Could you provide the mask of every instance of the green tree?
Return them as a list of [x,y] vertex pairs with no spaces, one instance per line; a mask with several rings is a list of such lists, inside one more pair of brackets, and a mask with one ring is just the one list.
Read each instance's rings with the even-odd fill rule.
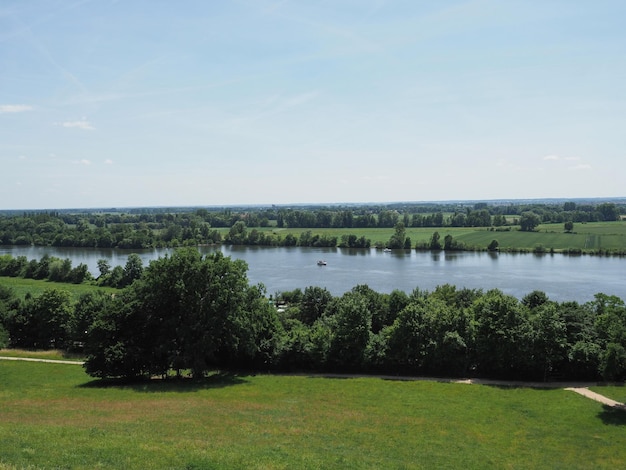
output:
[[564,229],[567,233],[571,233],[573,231],[574,225],[572,221],[566,221],[564,224]]
[[337,299],[336,312],[334,316],[334,326],[330,345],[329,360],[332,366],[338,367],[342,370],[359,370],[364,366],[365,354],[371,337],[371,315],[366,300],[362,294],[350,292]]
[[129,285],[140,278],[143,272],[143,262],[139,255],[135,253],[131,253],[127,258],[127,261],[123,269],[123,275],[118,287],[124,287]]
[[518,378],[528,374],[532,369],[532,357],[531,353],[532,339],[532,330],[528,315],[528,310],[515,298],[505,294],[498,290],[491,290],[475,301],[472,305],[471,310],[476,327],[475,350],[477,370],[482,374],[511,378]]
[[232,226],[226,238],[225,237],[225,242],[230,244],[237,245],[241,245],[246,243],[247,239],[247,229],[246,224],[242,221],[237,221]]
[[400,221],[395,224],[394,233],[390,238],[387,244],[389,248],[394,249],[399,249],[404,248],[405,244],[406,236],[406,228],[403,222]]
[[428,247],[431,250],[440,250],[442,247],[440,240],[440,235],[438,232],[434,232],[430,240]]
[[536,227],[540,224],[541,220],[539,216],[535,213],[531,211],[522,212],[520,219],[520,227],[522,231],[534,231]]
[[533,360],[538,374],[543,380],[547,380],[550,374],[560,371],[567,358],[567,329],[556,304],[552,302],[544,302],[536,307],[531,320],[533,328]]
[[[200,377],[210,370],[240,362],[242,358],[257,359],[257,352],[265,361],[272,353],[271,338],[274,321],[269,320],[269,304],[262,301],[262,288],[249,288],[246,274],[247,264],[241,260],[232,261],[219,252],[202,257],[196,248],[185,248],[150,263],[142,276],[125,291],[123,306],[117,303],[103,313],[102,318],[96,320],[89,339],[87,370],[90,374],[101,377],[158,374],[165,375],[170,370],[190,369],[195,377]],[[128,366],[118,362],[129,360]]]
[[619,211],[617,207],[614,203],[603,203],[598,205],[597,210],[601,214],[604,221],[612,221],[619,220]]
[[43,293],[22,303],[19,310],[6,325],[10,335],[12,345],[20,347],[39,349],[62,348],[67,347],[69,339],[69,326],[72,309],[71,302],[71,295],[68,291],[55,289],[46,289]]
[[493,252],[498,251],[499,247],[499,242],[495,239],[491,241],[487,247],[488,251]]
[[74,350],[82,350],[88,337],[89,329],[96,319],[98,318],[111,302],[114,297],[107,293],[96,290],[80,295],[72,310],[68,323],[69,339],[69,347]]
[[300,305],[300,319],[304,324],[311,325],[319,318],[320,318],[333,297],[331,293],[325,288],[313,286],[305,288]]
[[97,265],[100,275],[101,276],[105,276],[109,274],[111,269],[111,266],[108,260],[104,259],[100,259],[97,261]]

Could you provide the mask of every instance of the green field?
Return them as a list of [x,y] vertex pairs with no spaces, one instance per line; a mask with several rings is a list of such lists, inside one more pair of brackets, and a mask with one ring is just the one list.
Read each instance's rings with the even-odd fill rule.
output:
[[[410,239],[413,247],[419,242],[428,242],[435,231],[439,233],[442,241],[445,236],[449,234],[456,240],[463,242],[470,248],[485,249],[493,239],[497,239],[501,250],[525,250],[532,251],[537,245],[541,245],[548,250],[565,251],[573,248],[588,252],[600,250],[619,251],[626,252],[626,222],[595,222],[593,223],[575,223],[573,233],[566,233],[562,224],[542,224],[533,232],[520,232],[517,227],[511,227],[511,231],[492,231],[486,228],[453,227],[435,228],[406,228],[406,234]],[[371,240],[372,244],[387,242],[394,233],[393,228],[316,229],[267,227],[256,230],[278,234],[284,237],[289,234],[299,237],[301,233],[309,230],[314,234],[333,236],[339,238],[345,234],[351,234]],[[227,235],[229,228],[220,229],[223,235]]]
[[81,295],[89,291],[99,290],[112,293],[118,291],[117,289],[108,287],[101,287],[86,283],[80,284],[62,283],[40,280],[27,279],[19,277],[12,277],[0,276],[0,285],[11,288],[18,297],[23,298],[28,292],[34,297],[38,296],[44,291],[48,289],[55,289],[69,291],[75,300]]
[[203,382],[155,382],[121,386],[92,381],[79,366],[71,365],[0,361],[0,468],[122,468],[126,469],[189,468],[250,469],[411,468],[547,468],[624,468],[626,464],[626,415],[568,391],[455,384],[424,381],[397,381],[368,378],[336,379],[300,376],[236,375],[214,376]]

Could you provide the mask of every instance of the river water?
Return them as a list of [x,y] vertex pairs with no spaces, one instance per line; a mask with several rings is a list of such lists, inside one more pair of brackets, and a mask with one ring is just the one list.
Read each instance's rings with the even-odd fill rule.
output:
[[[366,284],[377,292],[388,293],[395,289],[409,293],[417,287],[423,290],[433,290],[436,286],[448,283],[460,287],[488,289],[497,288],[520,299],[534,290],[542,290],[551,300],[585,302],[593,299],[593,295],[600,292],[626,300],[626,259],[615,257],[489,253],[483,252],[418,252],[414,250],[386,252],[374,249],[309,248],[291,247],[242,247],[219,246],[198,248],[203,254],[219,250],[231,258],[245,260],[249,266],[248,277],[252,284],[263,283],[269,294],[312,286],[326,287],[333,295],[340,295],[360,284]],[[9,254],[38,260],[45,254],[65,259],[70,257],[73,267],[84,262],[92,274],[98,275],[97,263],[98,259],[107,259],[112,266],[124,265],[130,252],[138,252],[146,267],[151,260],[172,253],[172,249],[160,249],[141,251],[134,250],[0,246],[0,254]],[[317,266],[317,260],[326,260],[326,266]]]

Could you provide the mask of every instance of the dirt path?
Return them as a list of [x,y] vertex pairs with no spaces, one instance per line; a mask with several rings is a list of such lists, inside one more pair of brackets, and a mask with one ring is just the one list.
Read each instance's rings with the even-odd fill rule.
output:
[[53,363],[62,364],[83,365],[82,361],[57,360],[49,359],[32,358],[14,357],[4,356],[0,356],[0,360],[26,361],[35,362]]
[[[560,388],[577,393],[585,397],[601,403],[608,406],[622,408],[626,409],[626,405],[595,392],[588,389],[596,383],[575,384],[571,383],[531,382],[503,381],[499,380],[479,379],[456,379],[425,377],[391,376],[379,375],[375,376],[343,374],[301,374],[306,376],[317,375],[328,378],[375,377],[386,380],[427,381],[437,381],[464,384],[470,384],[521,387],[544,388]],[[31,358],[18,357],[0,356],[0,360],[24,361],[76,365],[83,365],[83,361],[73,361]]]
[[608,406],[614,407],[625,408],[625,405],[612,399],[583,387],[569,387],[564,390],[572,391],[581,395],[585,397],[596,401]]

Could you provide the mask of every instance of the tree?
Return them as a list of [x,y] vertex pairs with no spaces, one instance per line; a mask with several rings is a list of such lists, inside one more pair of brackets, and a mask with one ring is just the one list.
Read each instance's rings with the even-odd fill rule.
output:
[[536,227],[540,224],[541,220],[539,216],[535,213],[531,211],[522,212],[520,219],[520,227],[522,231],[534,231]]
[[105,276],[110,273],[111,267],[111,266],[108,260],[104,259],[100,259],[97,261],[97,265],[100,275],[100,277]]
[[247,266],[243,260],[232,261],[219,252],[202,257],[196,248],[185,248],[150,263],[141,277],[122,293],[123,303],[114,302],[94,323],[87,340],[88,348],[87,372],[94,376],[107,377],[159,374],[164,376],[170,370],[190,369],[195,377],[200,377],[213,368],[241,363],[242,359],[256,360],[257,353],[267,359],[267,354],[272,354],[272,340],[275,321],[271,319],[268,301],[263,302],[263,289],[249,287],[246,274]]
[[404,223],[400,221],[395,224],[395,232],[390,238],[387,244],[389,248],[394,249],[399,249],[405,247],[406,233],[406,229]]
[[70,349],[78,350],[82,350],[87,339],[89,329],[96,319],[101,315],[103,311],[111,302],[114,297],[107,293],[99,291],[89,291],[79,297],[71,312],[68,323],[69,339],[68,345]]
[[9,328],[9,324],[14,323],[14,319],[17,313],[20,309],[20,301],[13,289],[2,285],[0,285],[0,348],[8,347],[11,341],[10,335],[8,330]]
[[124,287],[129,285],[133,282],[141,277],[143,270],[143,262],[139,255],[135,253],[131,253],[128,257],[125,265],[123,269],[123,276],[120,283],[119,282],[118,287]]
[[471,310],[476,327],[475,349],[477,370],[482,374],[504,377],[520,377],[529,372],[532,368],[531,348],[532,344],[532,332],[527,309],[514,297],[505,294],[498,290],[491,290],[475,301],[472,305]]
[[564,224],[564,229],[567,233],[571,233],[573,230],[574,225],[572,221],[566,221]]
[[311,325],[319,318],[321,317],[330,301],[332,300],[332,294],[325,288],[310,286],[305,289],[300,305],[300,319],[304,324]]
[[499,242],[495,239],[491,241],[487,247],[488,251],[493,252],[498,251],[499,247]]
[[247,228],[245,223],[241,220],[234,223],[231,228],[224,242],[231,244],[236,245],[241,245],[246,243],[247,235]]
[[42,294],[21,304],[20,308],[5,325],[10,334],[12,346],[41,349],[64,348],[68,345],[69,335],[69,325],[71,313],[71,295],[68,291],[55,289],[46,289]]
[[559,370],[567,358],[567,329],[556,304],[552,302],[544,302],[535,307],[536,310],[532,318],[533,332],[534,336],[533,341],[533,360],[536,369],[539,375],[543,380],[547,380],[549,374]]
[[80,284],[85,281],[92,279],[91,273],[90,273],[86,264],[81,263],[71,270],[68,275],[67,280],[68,281],[76,284]]
[[619,220],[619,211],[617,207],[614,203],[603,203],[597,206],[597,211],[601,214],[604,221],[612,221]]
[[429,243],[428,248],[432,250],[440,250],[442,247],[440,240],[440,235],[438,232],[434,232],[431,238]]
[[368,308],[366,299],[359,293],[350,292],[337,299],[336,312],[333,319],[334,325],[329,354],[329,361],[333,365],[339,367],[343,370],[358,370],[364,365],[365,353],[369,343],[371,334],[371,313]]
[[424,311],[422,301],[411,303],[401,311],[396,319],[386,332],[388,338],[387,343],[386,364],[397,372],[406,373],[416,373],[421,370],[423,363],[423,346],[425,342],[423,323],[423,317]]

